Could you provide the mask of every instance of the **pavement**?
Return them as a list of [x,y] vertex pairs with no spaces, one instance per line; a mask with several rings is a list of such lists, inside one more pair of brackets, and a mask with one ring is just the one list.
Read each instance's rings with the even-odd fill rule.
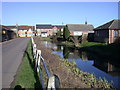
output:
[[23,56],[25,51],[27,47],[28,41],[31,39],[29,38],[18,38],[8,41],[2,43],[2,88],[9,88],[11,87],[11,83],[13,82],[18,69],[22,61]]

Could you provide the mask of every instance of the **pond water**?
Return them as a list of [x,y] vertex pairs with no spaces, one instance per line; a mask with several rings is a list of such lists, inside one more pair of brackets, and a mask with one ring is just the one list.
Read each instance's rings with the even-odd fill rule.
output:
[[[43,43],[48,49],[52,49],[55,54],[62,58],[67,59],[70,61],[75,61],[78,68],[85,72],[93,73],[97,78],[101,77],[103,80],[104,78],[109,82],[113,82],[113,86],[116,88],[120,89],[120,67],[116,65],[116,63],[109,62],[109,60],[108,60],[109,58],[107,60],[101,57],[102,56],[97,56],[94,54],[83,51],[78,50],[73,47],[69,47],[60,45],[57,45],[53,43],[47,41],[43,41]],[[114,59],[113,61],[115,61]]]

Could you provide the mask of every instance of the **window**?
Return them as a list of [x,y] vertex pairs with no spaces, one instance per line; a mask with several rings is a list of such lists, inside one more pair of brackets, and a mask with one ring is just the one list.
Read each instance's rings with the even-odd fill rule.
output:
[[54,31],[57,31],[57,29],[54,29]]
[[118,37],[119,35],[119,34],[118,30],[115,30],[114,33],[114,37]]

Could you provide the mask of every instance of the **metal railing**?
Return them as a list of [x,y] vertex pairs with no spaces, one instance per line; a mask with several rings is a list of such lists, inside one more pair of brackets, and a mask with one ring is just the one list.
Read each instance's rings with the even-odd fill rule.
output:
[[[53,74],[54,75],[50,74],[50,73],[46,65],[46,63],[44,59],[41,54],[41,50],[38,50],[33,38],[32,36],[31,38],[32,42],[33,56],[35,60],[35,67],[39,76],[40,81],[42,84],[42,88],[52,89],[53,90],[57,90],[55,89],[60,87],[60,81],[57,75]],[[42,66],[41,63],[43,63],[44,68],[48,78],[47,82],[47,86],[45,88],[44,83],[44,79],[42,75],[42,71],[40,67]]]

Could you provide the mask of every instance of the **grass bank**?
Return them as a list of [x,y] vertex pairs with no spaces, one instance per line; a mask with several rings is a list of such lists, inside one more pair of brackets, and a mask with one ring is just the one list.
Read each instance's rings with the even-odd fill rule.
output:
[[76,45],[72,42],[68,41],[64,41],[59,44],[62,45],[72,46]]
[[103,43],[91,42],[83,42],[79,45],[82,47],[86,47],[95,46],[101,46],[99,45],[104,46],[107,44]]
[[106,89],[110,88],[108,89],[112,88],[111,89],[113,88],[112,81],[111,83],[107,83],[109,82],[104,78],[104,79],[99,78],[99,79],[96,78],[94,74],[86,72],[81,71],[78,67],[77,69],[76,63],[74,62],[75,61],[71,62],[67,60],[62,60],[65,66],[69,68],[68,69],[72,71],[76,76],[80,77],[82,82],[86,84],[92,88],[104,88],[102,89],[108,88]]
[[115,43],[106,45],[105,43],[95,43],[91,42],[87,42],[80,45],[82,46],[80,49],[92,52],[93,53],[95,53],[103,56],[107,56],[108,58],[108,56],[116,58],[116,59],[119,58],[120,44],[120,43]]
[[41,88],[41,87],[38,76],[34,68],[34,60],[32,50],[32,46],[31,39],[28,44],[27,48],[24,55],[23,60],[20,67],[18,72],[17,75],[15,83],[15,88],[19,86],[23,88]]

